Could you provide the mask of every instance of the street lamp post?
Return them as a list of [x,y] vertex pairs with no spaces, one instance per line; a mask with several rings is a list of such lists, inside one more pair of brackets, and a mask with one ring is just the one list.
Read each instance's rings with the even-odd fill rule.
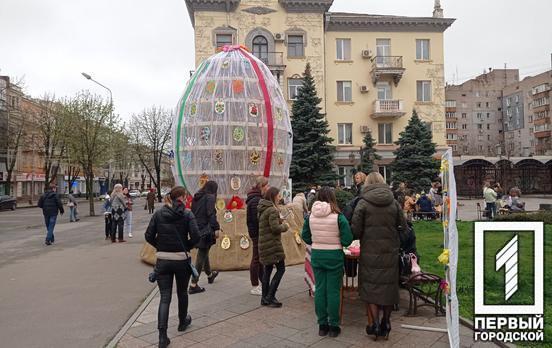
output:
[[[81,72],[82,76],[91,81],[106,89],[109,93],[110,99],[110,125],[113,121],[113,100],[112,93],[111,89],[99,82],[93,79],[92,76],[84,72]],[[109,192],[111,181],[110,179],[111,175],[111,160],[107,163],[109,164],[108,171],[107,185],[107,189]],[[109,134],[110,138],[109,141],[111,144],[111,132],[110,130]]]

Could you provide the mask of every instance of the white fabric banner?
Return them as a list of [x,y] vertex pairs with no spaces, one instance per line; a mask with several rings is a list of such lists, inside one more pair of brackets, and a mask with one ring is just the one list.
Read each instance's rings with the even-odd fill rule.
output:
[[449,263],[446,267],[445,278],[448,285],[448,291],[445,291],[446,314],[449,342],[451,347],[455,348],[460,346],[458,300],[456,292],[456,280],[458,256],[458,236],[456,223],[457,211],[457,198],[452,151],[450,147],[441,158],[441,173],[443,192],[443,210],[444,248],[449,250]]

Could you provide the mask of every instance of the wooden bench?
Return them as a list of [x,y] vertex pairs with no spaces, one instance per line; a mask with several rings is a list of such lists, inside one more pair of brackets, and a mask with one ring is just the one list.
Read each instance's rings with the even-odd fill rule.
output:
[[[442,302],[443,292],[440,285],[442,280],[442,278],[436,275],[422,272],[408,276],[401,276],[400,280],[401,286],[407,290],[410,296],[409,303],[408,316],[413,316],[417,314],[417,308],[424,306],[429,306],[434,308],[436,316],[445,315],[445,310]],[[418,303],[420,299],[422,303]]]

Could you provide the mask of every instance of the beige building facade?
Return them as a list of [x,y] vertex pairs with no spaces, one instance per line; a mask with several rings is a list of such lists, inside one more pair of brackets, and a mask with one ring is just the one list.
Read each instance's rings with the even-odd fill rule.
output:
[[380,172],[389,179],[390,173],[387,167],[393,159],[394,143],[408,122],[413,109],[432,127],[435,142],[440,150],[446,148],[443,32],[453,23],[453,19],[444,18],[440,3],[436,0],[432,17],[405,17],[329,12],[334,0],[185,0],[194,27],[196,66],[226,44],[241,44],[246,46],[269,67],[278,80],[291,106],[301,82],[301,76],[307,63],[311,65],[319,96],[323,100],[320,106],[328,121],[336,149],[335,158],[336,170],[345,176],[341,184],[345,186],[351,185],[350,173],[360,162],[360,152],[365,134],[370,131],[377,144],[377,151],[383,158],[378,164]]

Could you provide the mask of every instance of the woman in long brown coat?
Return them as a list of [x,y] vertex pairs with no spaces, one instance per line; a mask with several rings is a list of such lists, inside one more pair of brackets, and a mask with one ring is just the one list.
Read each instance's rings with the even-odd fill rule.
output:
[[[358,203],[354,211],[352,222],[352,229],[354,237],[360,240],[361,249],[359,267],[359,291],[361,299],[367,303],[367,311],[373,319],[373,323],[366,328],[367,335],[376,335],[376,340],[380,337],[388,338],[391,329],[390,317],[393,306],[399,302],[399,266],[398,259],[400,243],[399,231],[403,231],[406,224],[402,210],[382,176],[376,172],[372,172],[367,177],[361,195],[362,199]],[[383,314],[380,322],[380,313],[383,309]]]

